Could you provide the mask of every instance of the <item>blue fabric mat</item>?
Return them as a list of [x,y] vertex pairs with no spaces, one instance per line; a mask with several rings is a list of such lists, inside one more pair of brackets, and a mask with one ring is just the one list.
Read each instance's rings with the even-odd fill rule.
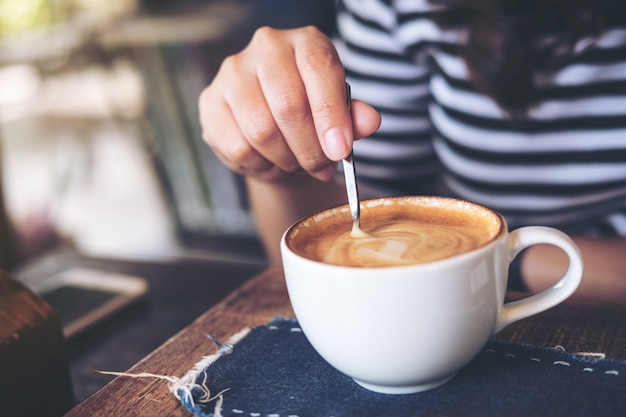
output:
[[373,393],[361,387],[326,363],[313,349],[294,320],[276,319],[270,323],[253,329],[237,342],[222,344],[218,354],[204,359],[187,376],[187,382],[174,389],[183,406],[199,417],[228,416],[270,417],[411,416],[595,416],[626,416],[626,362],[598,359],[536,346],[490,341],[479,355],[447,384],[427,392],[396,396]]

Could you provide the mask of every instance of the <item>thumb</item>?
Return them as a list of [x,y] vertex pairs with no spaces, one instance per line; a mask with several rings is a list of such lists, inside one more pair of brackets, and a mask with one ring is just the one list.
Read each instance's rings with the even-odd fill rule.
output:
[[368,104],[358,100],[352,100],[352,118],[354,141],[368,136],[375,132],[380,127],[381,121],[381,116],[378,111]]

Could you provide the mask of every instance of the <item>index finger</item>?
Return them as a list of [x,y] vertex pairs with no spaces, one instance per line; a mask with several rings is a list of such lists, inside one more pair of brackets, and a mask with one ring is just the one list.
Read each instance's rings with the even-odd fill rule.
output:
[[341,160],[348,156],[352,148],[353,140],[352,122],[347,104],[346,93],[345,72],[334,47],[330,43],[314,48],[295,50],[296,63],[306,90],[315,129],[323,151],[328,158],[335,161]]

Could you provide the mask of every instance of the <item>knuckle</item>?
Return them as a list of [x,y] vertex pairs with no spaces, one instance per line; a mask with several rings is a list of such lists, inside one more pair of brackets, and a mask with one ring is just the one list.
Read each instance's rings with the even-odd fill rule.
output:
[[320,152],[308,151],[310,152],[304,152],[298,156],[299,162],[301,166],[305,171],[314,173],[322,170],[328,166],[329,162],[327,158]]
[[219,70],[216,77],[217,78],[224,76],[224,74],[238,73],[240,68],[242,67],[243,62],[243,52],[228,56],[222,60]]
[[204,105],[210,101],[210,94],[209,87],[205,87],[201,92],[198,99],[198,103],[200,108],[200,110],[204,110]]
[[221,153],[225,159],[234,164],[242,165],[253,156],[254,151],[250,145],[244,141],[230,141],[221,148]]
[[229,69],[236,68],[239,57],[236,55],[229,55],[223,59],[220,65],[220,70],[223,71],[228,71]]
[[218,142],[216,139],[219,135],[215,128],[213,123],[209,122],[201,122],[201,134],[203,140],[209,147],[214,148],[218,147]]
[[343,67],[336,51],[333,45],[329,43],[318,43],[303,51],[301,57],[301,65],[304,70],[314,73],[335,73],[344,71]]
[[207,86],[209,87],[204,88],[198,97],[198,107],[200,115],[200,122],[204,124],[204,120],[210,117],[212,113],[210,110],[213,102],[215,101],[211,87],[212,86]]
[[299,172],[303,170],[303,168],[296,162],[295,162],[288,165],[281,169],[286,173],[289,174],[294,174]]
[[273,104],[273,111],[275,112],[275,116],[278,120],[289,123],[296,122],[306,119],[309,112],[309,107],[307,99],[300,93],[292,89],[283,91],[278,97]]
[[320,116],[318,116],[321,121],[325,123],[331,123],[335,115],[344,109],[336,104],[322,98],[321,98],[312,103],[313,111]]
[[272,28],[268,26],[263,26],[257,29],[256,29],[253,35],[251,40],[250,45],[254,44],[265,45],[270,45],[275,42],[278,34],[279,30]]
[[213,137],[211,133],[208,129],[203,129],[202,132],[202,138],[205,143],[210,147],[213,148]]
[[274,123],[267,118],[256,118],[247,122],[242,128],[247,141],[255,147],[262,148],[268,146],[277,137],[279,133]]

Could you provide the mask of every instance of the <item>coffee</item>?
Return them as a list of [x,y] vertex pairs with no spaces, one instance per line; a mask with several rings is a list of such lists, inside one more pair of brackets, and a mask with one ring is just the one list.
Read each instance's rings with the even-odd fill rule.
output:
[[501,218],[495,213],[478,205],[451,199],[434,199],[426,197],[388,198],[363,202],[361,213],[361,226],[368,236],[355,238],[351,234],[352,223],[347,206],[330,209],[303,220],[295,226],[287,236],[287,244],[293,251],[306,258],[330,264],[357,267],[379,267],[425,263],[443,259],[481,247],[494,239],[502,226]]

